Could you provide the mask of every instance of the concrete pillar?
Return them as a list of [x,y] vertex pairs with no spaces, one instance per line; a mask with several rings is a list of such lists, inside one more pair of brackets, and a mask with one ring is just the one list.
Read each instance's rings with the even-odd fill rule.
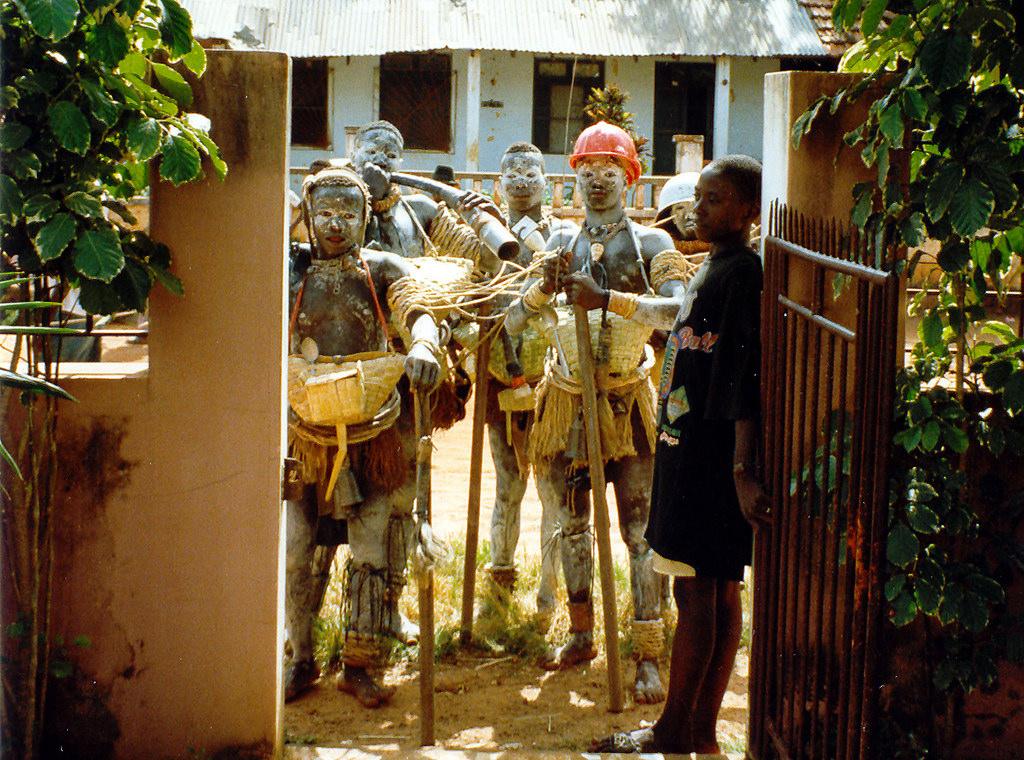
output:
[[481,56],[479,50],[471,50],[467,59],[467,89],[466,112],[466,144],[465,171],[478,171],[479,159],[481,83]]
[[[68,378],[67,387],[80,402],[63,406],[60,432],[64,502],[58,510],[60,545],[54,603],[55,630],[70,640],[83,633],[93,645],[76,653],[76,661],[112,712],[121,732],[114,751],[118,758],[183,757],[189,750],[208,758],[241,747],[280,752],[283,579],[281,468],[284,440],[287,203],[290,59],[281,53],[210,50],[206,75],[196,84],[194,110],[207,115],[230,172],[222,182],[206,167],[206,179],[176,188],[153,177],[151,227],[152,238],[168,245],[185,291],[179,298],[156,285],[150,300],[149,364],[127,374],[123,366],[96,365]],[[74,747],[63,747],[68,756],[82,756]]]
[[677,134],[672,137],[675,147],[675,173],[694,172],[700,172],[703,167],[704,153],[704,135],[687,135]]
[[731,90],[731,59],[726,56],[715,58],[714,120],[713,131],[713,157],[717,158],[729,154],[729,133]]

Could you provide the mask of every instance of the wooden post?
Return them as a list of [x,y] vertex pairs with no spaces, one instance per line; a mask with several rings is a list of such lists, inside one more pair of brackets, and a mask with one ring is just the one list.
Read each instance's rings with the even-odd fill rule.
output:
[[[434,674],[435,632],[433,596],[433,568],[417,573],[418,602],[420,617],[419,655],[420,709],[420,746],[434,745]],[[414,410],[417,441],[416,510],[429,521],[431,517],[431,417],[429,396],[414,390]]]
[[[485,339],[488,324],[481,319],[478,324],[480,338],[476,352],[476,378],[474,392],[473,420],[467,513],[466,543],[464,563],[464,580],[460,632],[460,646],[465,647],[471,643],[474,612],[474,597],[476,574],[476,557],[479,538],[483,444],[488,399],[490,339]],[[487,313],[486,304],[480,310],[481,316]]]
[[597,407],[596,371],[592,348],[590,327],[586,310],[580,306],[574,306],[576,337],[580,366],[580,376],[591,486],[594,525],[597,541],[608,672],[610,712],[619,713],[623,708],[621,665],[618,648],[618,623],[610,538],[610,524]]

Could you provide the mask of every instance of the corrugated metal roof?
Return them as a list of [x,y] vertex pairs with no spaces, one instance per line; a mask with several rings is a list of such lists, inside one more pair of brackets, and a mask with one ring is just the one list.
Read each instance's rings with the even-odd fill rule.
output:
[[263,47],[301,57],[364,55],[443,49],[509,50],[544,53],[616,56],[686,55],[691,56],[727,55],[764,57],[785,56],[819,56],[827,54],[806,11],[794,0],[182,0],[193,16],[196,37],[247,38],[250,33]]

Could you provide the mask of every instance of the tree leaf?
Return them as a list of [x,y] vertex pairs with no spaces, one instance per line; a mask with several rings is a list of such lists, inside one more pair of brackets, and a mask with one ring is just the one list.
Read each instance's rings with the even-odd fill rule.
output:
[[187,107],[192,104],[193,94],[191,88],[181,75],[171,67],[164,64],[153,62],[151,66],[154,74],[161,88],[175,99],[180,106]]
[[193,43],[192,30],[192,20],[188,12],[175,0],[161,0],[162,12],[161,18],[158,24],[161,40],[175,58],[191,52]]
[[969,177],[955,194],[950,202],[950,220],[955,230],[963,236],[968,237],[973,235],[986,224],[994,208],[994,195],[990,189],[975,177]]
[[923,613],[931,615],[937,613],[941,597],[940,590],[930,583],[919,578],[914,585],[914,595],[917,606]]
[[933,309],[920,321],[918,330],[919,336],[928,348],[935,348],[943,345],[942,337],[943,325],[941,317],[937,309]]
[[73,30],[79,14],[79,4],[77,0],[15,0],[15,4],[23,18],[29,22],[34,30],[39,36],[56,41],[64,38]]
[[925,238],[925,233],[923,217],[920,212],[915,212],[900,223],[900,232],[904,243],[911,247],[915,247],[921,244]]
[[19,149],[25,145],[32,132],[30,128],[16,121],[6,121],[0,124],[0,150],[7,151],[11,151]]
[[905,574],[900,573],[891,577],[886,583],[884,589],[885,597],[887,601],[893,601],[904,588],[907,579]]
[[190,52],[184,55],[181,60],[189,70],[193,72],[196,76],[200,77],[204,74],[207,64],[207,57],[204,49],[198,41],[194,41]]
[[93,116],[107,127],[113,126],[117,119],[121,108],[119,104],[111,98],[104,88],[96,82],[91,80],[82,80],[81,85],[92,109]]
[[964,453],[967,449],[969,444],[969,439],[967,433],[958,427],[947,424],[943,426],[943,437],[945,441],[954,452],[960,454]]
[[114,13],[108,13],[101,23],[95,26],[86,39],[86,45],[88,53],[103,63],[112,67],[117,65],[129,51],[129,43],[127,35],[124,29],[117,21]]
[[83,277],[80,284],[80,290],[79,305],[89,314],[112,314],[125,309],[121,301],[117,291],[112,284]]
[[63,212],[54,215],[47,223],[42,226],[34,238],[33,243],[41,261],[45,262],[57,259],[76,235],[76,221],[71,215]]
[[132,52],[124,57],[120,62],[118,66],[122,74],[126,75],[130,74],[140,78],[144,78],[148,72],[149,62],[145,56],[137,52]]
[[108,283],[121,271],[124,265],[124,257],[118,234],[113,228],[107,227],[102,229],[85,231],[79,238],[74,249],[74,268],[85,277]]
[[891,603],[891,611],[890,618],[893,624],[899,627],[906,625],[915,619],[918,611],[915,600],[907,590],[903,590],[898,595]]
[[209,158],[215,173],[219,179],[223,180],[227,174],[228,168],[226,162],[222,159],[219,148],[207,134],[201,130],[195,130],[193,133],[196,138],[204,149]]
[[0,173],[0,218],[13,222],[16,217],[20,216],[23,212],[23,196],[22,192],[15,181],[10,177]]
[[162,135],[162,131],[159,122],[152,118],[146,118],[135,123],[129,130],[127,135],[128,147],[136,156],[139,161],[146,161],[153,157],[159,149]]
[[972,40],[969,35],[952,31],[944,31],[926,35],[919,53],[919,59],[923,73],[940,93],[964,81],[968,75],[972,50]]
[[902,111],[898,103],[894,102],[888,106],[880,113],[878,118],[880,130],[892,147],[899,148],[902,146],[904,131],[905,128],[902,115]]
[[929,506],[922,504],[909,504],[907,510],[907,515],[911,526],[916,532],[927,534],[936,533],[940,526],[940,521],[938,515]]
[[922,430],[921,445],[925,451],[929,451],[933,450],[938,442],[940,435],[940,429],[939,424],[936,420],[932,419],[926,422]]
[[958,619],[965,629],[974,633],[978,633],[986,628],[989,620],[989,608],[983,599],[973,593],[965,593],[963,597],[958,615]]
[[903,91],[903,99],[904,109],[909,117],[923,121],[926,117],[928,111],[926,102],[920,90],[915,88],[908,88]]
[[887,559],[896,566],[904,568],[910,565],[917,557],[920,546],[917,537],[907,524],[900,522],[895,525],[889,533],[887,541]]
[[1016,413],[1024,411],[1024,370],[1016,369],[1007,379],[1002,390],[1004,402],[1007,408]]
[[39,157],[33,152],[26,150],[20,150],[5,154],[4,158],[5,168],[18,179],[29,179],[37,177],[42,168]]
[[49,106],[47,110],[49,124],[60,145],[67,150],[81,155],[85,154],[89,147],[91,139],[90,127],[86,118],[79,108],[69,101],[61,100]]
[[180,279],[165,268],[151,263],[150,272],[156,280],[167,290],[173,294],[180,297],[184,294],[184,288]]
[[64,205],[70,210],[79,215],[84,217],[97,218],[102,216],[103,212],[100,200],[94,196],[82,191],[71,193],[64,197]]
[[195,146],[186,138],[181,135],[173,135],[164,143],[160,168],[160,176],[164,179],[170,181],[176,186],[197,178],[200,173],[200,155]]
[[149,272],[141,264],[130,258],[126,258],[124,268],[117,276],[112,283],[119,296],[121,301],[126,308],[141,312],[145,311],[148,296],[152,286],[152,282]]
[[947,163],[940,168],[932,178],[927,187],[925,198],[926,209],[931,220],[935,222],[939,221],[945,213],[953,197],[959,188],[964,174],[963,168],[959,164]]
[[23,212],[28,222],[32,222],[45,221],[51,218],[56,212],[60,210],[60,203],[55,199],[48,195],[38,194],[27,199],[24,204]]
[[865,189],[859,196],[851,213],[851,221],[858,227],[863,228],[871,212],[873,204],[873,194],[870,189]]
[[875,33],[886,9],[888,4],[888,0],[870,0],[861,17],[861,31],[865,37],[869,37]]

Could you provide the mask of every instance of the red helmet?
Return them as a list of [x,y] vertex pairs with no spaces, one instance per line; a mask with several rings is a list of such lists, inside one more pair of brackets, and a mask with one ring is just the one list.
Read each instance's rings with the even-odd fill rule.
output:
[[586,157],[607,156],[617,158],[625,162],[627,185],[632,185],[641,175],[642,169],[633,140],[626,131],[619,127],[604,121],[600,121],[582,131],[575,143],[573,152],[568,161],[570,166],[575,169],[578,162]]

